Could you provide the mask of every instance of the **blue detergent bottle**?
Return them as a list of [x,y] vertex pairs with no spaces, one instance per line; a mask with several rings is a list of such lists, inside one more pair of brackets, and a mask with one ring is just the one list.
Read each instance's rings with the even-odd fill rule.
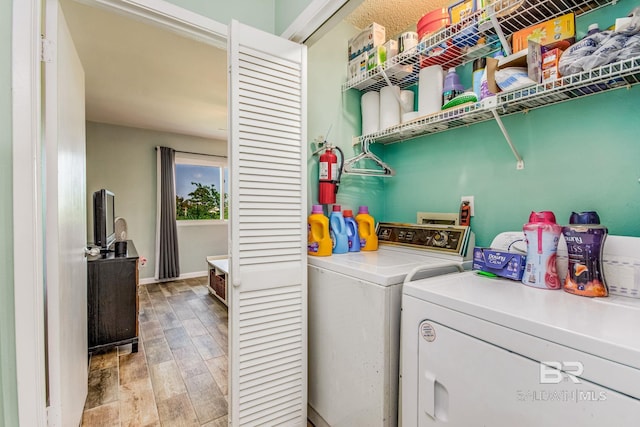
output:
[[330,232],[333,243],[333,254],[340,254],[347,253],[349,248],[345,220],[342,214],[340,205],[333,205],[333,210],[329,218],[330,226]]
[[360,252],[360,240],[358,232],[358,225],[353,215],[352,210],[344,210],[343,214],[345,222],[348,240],[348,252]]

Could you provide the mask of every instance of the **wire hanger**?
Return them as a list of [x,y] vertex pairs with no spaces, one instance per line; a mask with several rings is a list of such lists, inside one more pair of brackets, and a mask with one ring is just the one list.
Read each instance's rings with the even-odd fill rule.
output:
[[[370,143],[370,139],[366,137],[361,144],[362,152],[356,156],[350,159],[344,161],[342,171],[344,174],[370,176],[391,177],[395,175],[395,171],[369,150]],[[382,169],[357,168],[353,165],[362,160],[371,160]]]

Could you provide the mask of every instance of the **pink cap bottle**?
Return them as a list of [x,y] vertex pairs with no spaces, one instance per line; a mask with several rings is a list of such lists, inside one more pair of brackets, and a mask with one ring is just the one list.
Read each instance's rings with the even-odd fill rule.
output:
[[561,289],[561,283],[557,273],[556,262],[557,247],[560,235],[562,231],[562,227],[556,223],[555,215],[550,211],[543,211],[539,212],[531,212],[528,223],[523,226],[524,231],[527,243],[527,254],[525,270],[522,280],[522,284],[544,289]]

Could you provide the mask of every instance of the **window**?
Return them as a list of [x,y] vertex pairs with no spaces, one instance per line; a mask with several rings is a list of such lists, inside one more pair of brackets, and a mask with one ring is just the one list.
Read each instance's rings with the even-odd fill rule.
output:
[[176,197],[176,221],[228,220],[228,170],[225,158],[176,152],[175,160],[176,164],[175,173]]

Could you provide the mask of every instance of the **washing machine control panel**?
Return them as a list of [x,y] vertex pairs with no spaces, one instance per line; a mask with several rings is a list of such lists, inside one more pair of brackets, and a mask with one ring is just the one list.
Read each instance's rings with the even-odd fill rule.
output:
[[469,227],[463,226],[439,225],[424,225],[397,223],[379,223],[377,229],[377,235],[380,243],[384,243],[405,246],[415,248],[434,250],[441,252],[462,254],[466,252],[466,247],[470,231]]

